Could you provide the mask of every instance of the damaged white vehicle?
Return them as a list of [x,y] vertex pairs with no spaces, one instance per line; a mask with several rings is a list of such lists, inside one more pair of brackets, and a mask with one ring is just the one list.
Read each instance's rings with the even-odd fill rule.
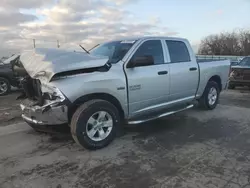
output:
[[198,63],[187,39],[163,37],[142,37],[137,39],[112,41],[97,46],[88,53],[68,51],[56,49],[35,49],[31,51],[26,51],[21,55],[20,60],[28,74],[22,82],[26,98],[21,105],[23,119],[35,129],[47,125],[55,125],[70,124],[72,135],[76,142],[89,149],[97,149],[106,146],[114,139],[119,128],[126,123],[137,124],[172,114],[187,109],[192,108],[197,100],[205,109],[214,109],[217,105],[220,93],[227,85],[230,61],[200,62]]

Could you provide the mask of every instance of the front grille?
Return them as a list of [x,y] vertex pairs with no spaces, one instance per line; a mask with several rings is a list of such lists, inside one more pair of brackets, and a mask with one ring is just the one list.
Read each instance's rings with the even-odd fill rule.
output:
[[243,74],[243,80],[245,80],[250,81],[250,73],[249,69],[244,69]]
[[235,68],[237,69],[233,68],[232,70],[234,73],[234,79],[237,80],[242,80],[243,78],[243,71],[244,70],[240,69]]
[[28,98],[37,102],[37,105],[42,106],[44,102],[44,101],[41,89],[41,84],[40,80],[36,79],[33,79],[29,77],[25,78],[24,78],[21,83],[27,98]]
[[250,70],[246,68],[247,69],[243,68],[235,68],[231,70],[235,71],[234,72],[234,78],[235,80],[239,80],[250,81]]

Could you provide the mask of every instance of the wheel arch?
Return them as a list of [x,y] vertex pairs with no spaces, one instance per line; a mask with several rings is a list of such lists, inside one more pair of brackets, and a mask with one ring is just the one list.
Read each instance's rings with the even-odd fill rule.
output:
[[117,98],[110,94],[106,93],[91,93],[93,94],[88,94],[80,97],[73,102],[69,107],[68,112],[68,118],[69,122],[70,122],[73,115],[77,108],[81,105],[88,101],[95,99],[100,99],[105,100],[109,102],[115,106],[118,110],[122,120],[124,119],[125,115],[124,111],[121,104]]
[[6,76],[8,75],[4,75],[0,74],[0,78],[3,78],[9,81],[10,83],[11,81],[10,77]]
[[1,96],[5,95],[9,93],[11,89],[11,83],[9,78],[5,76],[2,76],[1,74],[0,78],[3,78],[1,79],[6,81],[4,81],[7,85],[7,90],[0,93]]
[[222,91],[222,86],[221,77],[217,75],[215,75],[211,77],[208,81],[209,83],[209,81],[213,81],[217,83],[219,87],[220,91]]
[[9,84],[12,86],[16,86],[16,83],[14,77],[9,76],[11,75],[5,74],[0,74],[0,78],[6,78],[4,79],[8,80]]

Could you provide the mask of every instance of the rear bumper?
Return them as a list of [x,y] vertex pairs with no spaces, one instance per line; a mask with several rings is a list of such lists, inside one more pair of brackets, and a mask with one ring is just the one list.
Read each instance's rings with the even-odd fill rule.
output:
[[38,125],[59,125],[68,123],[68,109],[67,105],[62,102],[60,103],[47,104],[43,106],[32,105],[32,102],[28,100],[27,100],[20,104],[20,105],[22,112],[22,118],[27,122]]

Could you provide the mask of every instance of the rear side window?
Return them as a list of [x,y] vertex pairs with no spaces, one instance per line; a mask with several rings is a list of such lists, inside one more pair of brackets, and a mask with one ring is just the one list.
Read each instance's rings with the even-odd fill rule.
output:
[[166,40],[166,44],[167,44],[171,60],[172,63],[184,62],[188,62],[191,61],[190,55],[187,47],[185,43],[181,41],[178,41]]

